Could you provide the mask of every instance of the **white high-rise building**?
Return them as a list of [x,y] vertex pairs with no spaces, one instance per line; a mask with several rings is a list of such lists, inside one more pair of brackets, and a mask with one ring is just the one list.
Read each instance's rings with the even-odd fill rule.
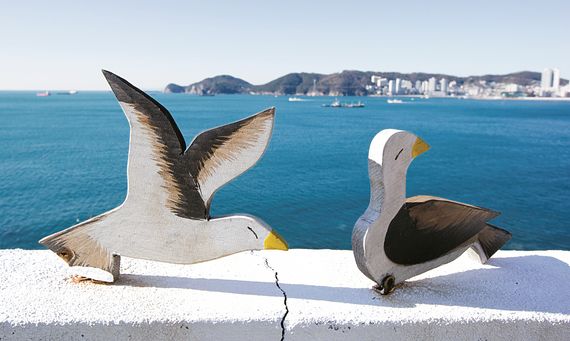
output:
[[437,82],[436,78],[433,77],[429,79],[428,84],[428,92],[435,92],[437,89]]
[[419,91],[421,91],[421,82],[420,80],[416,80],[415,84],[415,88]]
[[440,91],[445,95],[447,94],[448,90],[448,83],[447,79],[443,78],[440,81]]
[[388,94],[390,95],[394,95],[395,87],[394,80],[389,80],[388,85]]
[[554,70],[553,68],[552,85],[552,89],[555,91],[559,91],[560,87],[560,70],[556,68]]
[[545,68],[542,73],[541,77],[540,96],[560,95],[560,70],[555,68],[556,69]]
[[386,83],[387,79],[380,76],[373,75],[372,77],[371,75],[371,82],[377,86],[380,87],[384,85]]
[[548,91],[552,88],[553,78],[553,70],[548,68],[547,68],[543,70],[541,77],[541,90],[544,91]]
[[401,79],[399,78],[396,79],[395,88],[395,94],[399,95],[401,92]]
[[429,82],[427,81],[423,81],[421,85],[421,92],[424,93],[424,94],[428,92],[429,88]]

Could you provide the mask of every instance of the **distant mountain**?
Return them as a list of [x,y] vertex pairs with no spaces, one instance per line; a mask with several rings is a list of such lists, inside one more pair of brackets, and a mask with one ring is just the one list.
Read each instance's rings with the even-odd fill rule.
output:
[[253,87],[252,91],[259,93],[268,93],[280,95],[289,94],[305,94],[312,90],[314,80],[319,81],[323,76],[322,74],[310,73],[290,73],[266,84]]
[[191,94],[200,95],[231,94],[248,93],[253,86],[253,85],[241,79],[226,75],[222,75],[209,78],[207,78],[201,81],[185,87],[171,83],[166,86],[164,92],[171,93],[179,93],[183,92]]
[[167,93],[181,93],[185,92],[185,87],[172,83],[170,83],[165,87],[164,92]]
[[540,82],[541,77],[541,73],[537,72],[524,71],[503,75],[492,75],[474,76],[466,77],[464,82],[474,82],[483,80],[483,81],[499,83],[512,83],[524,86],[531,85],[536,82]]
[[342,96],[343,95],[357,95],[355,96],[367,95],[368,93],[365,87],[370,84],[371,75],[375,74],[371,72],[353,71],[343,71],[340,73],[336,73],[328,75],[322,75],[316,85],[317,94],[322,95]]
[[[244,80],[227,75],[223,75],[205,79],[199,82],[184,86],[171,83],[166,86],[163,92],[174,93],[187,93],[201,95],[228,94],[244,94],[242,93],[285,95],[322,95],[337,96],[350,95],[361,96],[368,95],[367,85],[371,84],[371,76],[375,75],[390,79],[398,78],[414,82],[427,80],[433,77],[437,79],[445,78],[451,81],[455,81],[459,84],[481,82],[512,83],[524,86],[540,83],[541,73],[537,72],[525,71],[501,75],[491,75],[460,77],[446,74],[420,73],[379,72],[347,70],[339,73],[328,74],[308,73],[290,73],[263,85],[254,85]],[[567,84],[567,80],[562,79],[560,84]]]

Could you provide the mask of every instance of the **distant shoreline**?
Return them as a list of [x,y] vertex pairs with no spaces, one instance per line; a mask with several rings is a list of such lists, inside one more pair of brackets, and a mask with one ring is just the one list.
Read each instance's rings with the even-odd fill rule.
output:
[[[395,96],[385,95],[325,95],[311,96],[304,94],[281,94],[277,95],[273,94],[258,94],[239,93],[235,94],[216,94],[216,96],[230,96],[234,95],[243,96],[260,96],[283,97],[329,98],[340,97],[376,98],[387,99],[405,98],[424,99],[445,99],[470,100],[493,101],[505,100],[508,101],[536,101],[559,102],[570,102],[570,97],[480,97],[458,96],[430,96],[426,97],[425,95],[399,95]],[[158,93],[170,95],[184,95],[200,97],[200,95],[185,93],[180,93],[164,92],[160,90],[145,90],[149,93]],[[36,94],[37,90],[0,90],[0,93],[29,93]],[[110,93],[110,90],[82,90],[81,93],[102,93],[100,92]]]
[[[295,95],[278,95],[278,97],[306,97],[310,98],[317,97],[326,97],[330,98],[335,97],[357,97],[364,98],[371,97],[369,98],[395,99],[399,98],[430,99],[447,99],[470,100],[486,100],[491,101],[496,100],[523,101],[570,101],[570,97],[480,97],[458,96],[429,96],[427,97],[423,95],[400,95],[396,96],[382,95],[373,95],[351,96],[335,96],[331,95],[315,96],[310,96],[299,94]],[[256,94],[249,94],[252,96],[274,96],[276,95]]]
[[[171,83],[167,84],[163,91],[167,93],[185,93],[208,96],[222,94],[257,94],[298,96],[299,95],[333,96],[408,95],[427,95],[431,97],[439,97],[445,95],[466,96],[470,94],[478,96],[500,97],[504,94],[535,96],[543,93],[541,86],[542,73],[530,71],[523,71],[500,75],[467,76],[463,77],[451,75],[432,73],[417,73],[381,72],[350,70],[329,74],[297,72],[290,73],[264,84],[256,85],[245,80],[228,75],[220,75],[204,79],[186,86]],[[569,83],[567,79],[560,79],[558,86],[562,87]],[[555,93],[552,89],[547,92]],[[567,92],[565,88],[562,95]]]
[[465,99],[486,100],[494,100],[525,101],[570,101],[570,97],[469,97]]
[[[409,98],[432,99],[456,99],[479,100],[503,100],[526,101],[570,101],[570,97],[480,97],[458,96],[430,96],[426,98],[424,95],[400,95],[396,96],[382,95],[367,95],[365,96],[349,96],[352,97],[363,97],[384,98],[388,99],[393,98]],[[344,97],[342,96],[325,96],[328,97]],[[295,95],[298,96],[304,96],[302,95]]]

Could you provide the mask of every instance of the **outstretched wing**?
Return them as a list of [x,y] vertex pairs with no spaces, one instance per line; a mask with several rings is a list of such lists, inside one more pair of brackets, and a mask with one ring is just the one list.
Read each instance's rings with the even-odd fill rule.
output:
[[185,147],[185,141],[173,118],[166,108],[145,93],[122,78],[104,69],[103,73],[130,123],[130,141],[128,163],[128,195],[124,205],[129,206],[140,212],[151,212],[159,214],[161,209],[168,208],[172,212],[182,217],[195,218],[205,218],[207,214],[204,204],[197,190],[197,185],[189,173],[188,165],[182,160]]
[[255,165],[267,148],[273,130],[275,109],[270,108],[245,119],[206,131],[198,135],[185,152],[185,157],[188,164],[191,176],[197,181],[198,190],[206,206],[208,212],[214,193],[225,184]]
[[438,258],[469,241],[476,235],[488,226],[486,222],[496,217],[500,213],[491,210],[435,197],[425,196],[418,196],[407,200],[389,226],[386,236],[384,246],[385,253],[394,263],[406,265],[418,264]]

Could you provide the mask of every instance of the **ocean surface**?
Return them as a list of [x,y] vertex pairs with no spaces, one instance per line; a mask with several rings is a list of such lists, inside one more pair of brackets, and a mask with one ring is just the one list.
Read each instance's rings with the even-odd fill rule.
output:
[[[397,128],[413,131],[433,147],[413,162],[408,173],[408,195],[430,194],[494,209],[503,213],[492,222],[514,233],[506,249],[570,249],[570,102],[516,101],[484,101],[449,99],[403,99],[403,104],[388,104],[385,98],[340,98],[344,102],[363,100],[366,108],[325,108],[320,105],[331,102],[332,98],[315,98],[302,102],[288,102],[288,97],[230,95],[206,97],[150,92],[171,111],[188,143],[200,131],[236,120],[272,106],[277,110],[274,134],[267,152],[257,165],[218,192],[213,201],[213,215],[245,212],[259,216],[281,233],[293,248],[334,248],[349,249],[353,225],[366,208],[369,198],[367,167],[368,146],[374,135],[384,128]],[[0,92],[0,248],[41,248],[37,241],[42,237],[113,208],[122,202],[126,193],[126,170],[130,126],[111,92],[81,92],[73,96],[36,97],[33,92]]]

